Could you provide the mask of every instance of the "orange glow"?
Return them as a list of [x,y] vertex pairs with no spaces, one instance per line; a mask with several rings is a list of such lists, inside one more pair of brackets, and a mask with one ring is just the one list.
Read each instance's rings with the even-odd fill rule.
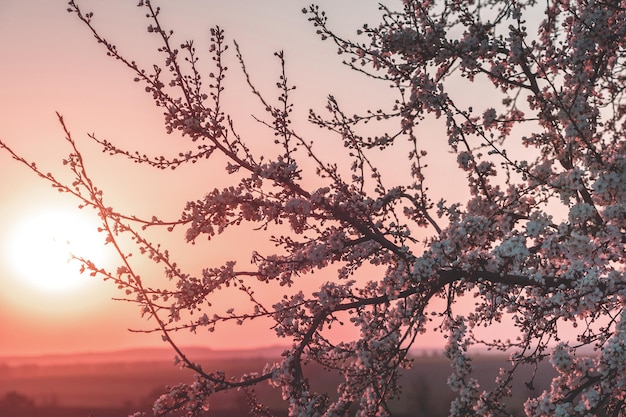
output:
[[7,246],[5,253],[17,277],[33,290],[54,294],[81,291],[88,283],[86,275],[80,273],[81,262],[77,258],[89,259],[100,267],[108,267],[107,248],[103,246],[104,239],[96,233],[98,223],[81,213],[72,213],[61,208],[50,208],[23,215],[22,219],[17,219],[12,230],[7,233]]

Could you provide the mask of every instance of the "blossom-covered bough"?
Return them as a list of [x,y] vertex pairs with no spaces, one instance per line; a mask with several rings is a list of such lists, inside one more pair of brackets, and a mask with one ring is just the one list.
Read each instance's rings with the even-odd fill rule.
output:
[[[326,16],[316,5],[303,10],[324,41],[333,42],[350,68],[395,88],[398,100],[360,115],[349,115],[331,95],[325,113],[309,112],[309,121],[336,136],[343,163],[325,160],[314,137],[297,132],[292,121],[291,87],[282,68],[275,103],[257,89],[236,44],[235,55],[244,71],[244,79],[267,113],[258,120],[271,130],[275,150],[264,156],[255,151],[255,139],[240,135],[222,105],[228,46],[221,28],[211,30],[210,50],[216,70],[201,74],[193,42],[174,47],[172,33],[159,23],[159,9],[149,1],[139,1],[150,21],[149,32],[160,39],[164,64],[145,70],[124,56],[93,27],[92,17],[71,0],[68,7],[91,31],[110,56],[127,66],[165,114],[165,130],[193,141],[194,152],[183,151],[177,159],[142,155],[91,135],[109,153],[163,169],[220,156],[233,183],[187,203],[179,220],[167,221],[127,216],[106,206],[102,192],[91,182],[78,149],[65,129],[74,150],[65,162],[76,178],[67,186],[1,145],[44,178],[98,210],[109,241],[120,251],[122,265],[113,273],[84,260],[86,270],[114,281],[153,319],[183,365],[195,371],[196,383],[174,387],[153,406],[157,415],[180,412],[194,415],[207,408],[213,392],[235,389],[247,391],[253,412],[266,416],[270,411],[254,398],[254,385],[268,383],[280,389],[292,416],[389,415],[388,400],[400,395],[399,374],[411,363],[407,353],[417,339],[438,331],[448,334],[445,352],[453,368],[448,383],[457,395],[450,408],[450,415],[507,415],[506,402],[519,365],[549,360],[557,375],[545,392],[529,392],[525,413],[540,416],[626,415],[626,336],[624,256],[626,237],[625,46],[626,36],[626,3],[622,1],[468,1],[404,1],[397,10],[381,5],[381,24],[361,27],[351,41],[335,34]],[[203,370],[176,345],[174,330],[213,328],[221,322],[235,321],[244,326],[257,316],[272,319],[275,333],[291,343],[279,362],[243,376]],[[204,269],[201,277],[183,273],[165,250],[141,236],[146,227],[185,227],[189,243],[247,223],[273,233],[274,253],[253,252],[251,268],[234,261]],[[428,176],[431,155],[433,147],[447,147],[456,157],[455,168],[467,179],[468,201],[427,187],[438,184]],[[481,346],[510,353],[510,364],[486,390],[472,375],[470,348]],[[130,235],[142,253],[162,265],[175,287],[147,288],[118,238]],[[255,289],[275,284],[294,289],[314,271],[327,281],[314,292],[288,291],[269,305]],[[335,392],[315,393],[307,376],[306,363],[318,363],[342,376]],[[249,305],[218,311],[208,301],[228,285],[247,294]],[[406,148],[407,173],[387,170],[375,162],[380,154]],[[480,330],[498,323],[510,323],[518,338],[502,340]],[[344,325],[359,328],[357,339],[329,337],[328,328]],[[417,129],[427,123],[443,126],[440,138]],[[464,86],[480,85],[484,95],[468,99]],[[363,135],[379,122],[388,133]]]

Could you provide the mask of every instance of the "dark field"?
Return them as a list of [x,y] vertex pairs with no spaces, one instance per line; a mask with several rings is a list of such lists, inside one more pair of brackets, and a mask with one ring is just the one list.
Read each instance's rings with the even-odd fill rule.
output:
[[[137,411],[150,411],[151,403],[163,392],[165,386],[192,380],[191,371],[178,369],[167,357],[172,355],[161,350],[119,352],[115,354],[94,354],[69,357],[17,358],[0,358],[0,417],[119,417]],[[404,392],[401,398],[393,403],[393,409],[398,416],[435,417],[446,416],[453,394],[445,384],[451,369],[443,357],[436,355],[417,355],[413,369],[404,372],[403,381]],[[229,375],[239,375],[245,370],[262,370],[264,366],[277,351],[272,349],[263,351],[217,352],[197,349],[192,356],[202,363],[204,369],[222,369]],[[243,392],[215,395],[206,416],[248,416]],[[497,374],[499,366],[508,366],[502,357],[482,355],[475,358],[476,377],[487,385]],[[511,413],[520,416],[523,399],[532,394],[523,383],[530,379],[532,368],[522,369],[519,376],[523,376],[514,387],[514,397],[511,401]],[[317,384],[312,387],[321,392],[336,381],[336,375],[319,368],[308,368],[307,373]],[[278,392],[263,384],[256,390],[257,394],[271,409],[279,411],[285,408]],[[547,365],[540,368],[535,384],[538,390],[545,388],[551,376]]]

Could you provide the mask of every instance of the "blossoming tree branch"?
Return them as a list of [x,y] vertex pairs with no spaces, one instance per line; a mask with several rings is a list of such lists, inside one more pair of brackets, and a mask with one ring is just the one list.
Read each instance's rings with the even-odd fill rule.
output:
[[[397,99],[355,116],[331,95],[323,111],[310,110],[308,120],[322,132],[335,135],[341,163],[327,159],[311,129],[305,135],[293,127],[293,85],[288,83],[283,52],[276,54],[279,65],[276,97],[256,85],[237,44],[228,42],[220,27],[211,30],[209,51],[215,70],[203,74],[194,42],[175,43],[173,32],[160,23],[160,9],[148,1],[139,1],[149,21],[148,32],[160,40],[162,63],[146,68],[120,53],[96,27],[93,16],[71,0],[68,8],[87,28],[107,54],[129,70],[163,112],[165,131],[193,143],[193,151],[182,150],[177,159],[145,155],[90,134],[111,157],[124,157],[160,170],[198,161],[214,171],[219,162],[233,183],[187,202],[179,220],[143,219],[109,208],[102,190],[92,182],[79,148],[60,117],[73,151],[64,163],[76,179],[67,185],[15,153],[5,142],[2,147],[42,177],[98,211],[108,240],[119,252],[121,265],[110,272],[84,259],[84,270],[115,282],[141,306],[185,367],[195,371],[195,383],[175,386],[153,405],[157,416],[179,411],[193,416],[207,408],[215,391],[244,389],[257,416],[271,413],[253,393],[259,383],[279,388],[292,416],[390,415],[388,402],[400,394],[399,376],[411,363],[408,351],[417,340],[439,331],[447,336],[445,354],[452,366],[448,384],[456,394],[449,415],[506,415],[511,386],[521,365],[549,360],[556,374],[546,391],[529,392],[524,411],[531,416],[626,415],[626,331],[624,257],[626,237],[625,79],[626,3],[617,1],[405,1],[394,9],[380,5],[380,24],[360,27],[351,40],[337,34],[325,13],[314,5],[303,10],[322,40],[332,44],[357,77],[368,76],[392,87]],[[268,318],[276,335],[289,343],[280,361],[241,376],[203,369],[176,344],[176,330],[217,330],[222,322],[238,322],[244,328],[253,318]],[[187,242],[206,239],[248,224],[271,237],[273,248],[250,253],[251,264],[232,261],[206,267],[198,277],[181,270],[165,248],[143,237],[145,228],[185,228]],[[239,63],[250,91],[266,111],[256,137],[242,135],[222,104],[228,59]],[[432,144],[456,155],[448,171],[458,170],[466,180],[467,200],[452,194],[435,199],[428,166],[445,162],[430,159]],[[480,346],[508,353],[510,361],[486,390],[474,377],[470,349]],[[164,267],[164,288],[147,287],[120,238],[130,235],[139,252]],[[312,390],[307,363],[316,363],[341,375],[342,382],[328,393]],[[270,303],[256,294],[261,287],[296,288],[314,272],[326,280],[316,291],[286,291]],[[221,311],[209,301],[227,287],[239,289],[250,303]],[[378,156],[404,146],[408,172],[391,172],[378,164]],[[509,323],[518,337],[504,340],[480,331],[498,323]],[[485,95],[468,106],[463,86],[480,83]],[[441,137],[425,137],[418,128],[434,120],[443,126]],[[358,327],[357,338],[329,336],[330,327]],[[258,154],[254,143],[270,129],[271,154]],[[576,337],[565,337],[564,328],[576,328]]]

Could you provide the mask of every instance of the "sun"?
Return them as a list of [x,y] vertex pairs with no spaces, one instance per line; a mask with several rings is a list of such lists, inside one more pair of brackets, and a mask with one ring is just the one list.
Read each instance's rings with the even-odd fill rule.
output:
[[99,224],[96,218],[91,218],[79,210],[69,210],[61,208],[54,208],[25,215],[16,223],[8,236],[8,259],[14,273],[19,280],[31,288],[41,292],[58,294],[79,291],[89,284],[90,278],[88,273],[80,274],[81,262],[72,257],[76,256],[91,260],[98,266],[103,266],[109,257],[104,246],[104,236],[97,231]]

